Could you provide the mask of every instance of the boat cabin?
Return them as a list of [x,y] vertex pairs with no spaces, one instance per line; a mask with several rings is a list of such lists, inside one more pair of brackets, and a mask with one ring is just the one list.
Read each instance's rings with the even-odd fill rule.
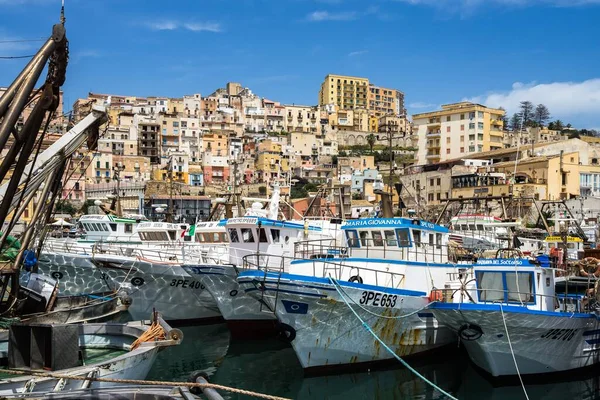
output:
[[[554,257],[556,257],[560,260],[564,260],[563,255],[565,248],[565,243],[562,236],[547,236],[544,240],[544,246],[547,253]],[[584,251],[584,242],[581,238],[573,236],[566,236],[566,260],[576,260],[580,259],[580,254],[583,255]]]
[[185,233],[190,226],[186,224],[177,224],[161,222],[145,222],[138,225],[137,230],[139,236],[143,243],[154,242],[181,243],[180,242],[184,241]]
[[137,228],[141,219],[120,218],[109,215],[82,215],[78,221],[78,227],[86,233],[80,238],[79,242],[87,242],[104,241],[130,243],[135,242],[139,243],[140,238],[137,232]]
[[355,257],[374,258],[436,263],[448,263],[448,228],[425,221],[406,218],[367,218],[348,221],[341,227],[345,234],[346,244],[348,248],[348,256]]
[[[298,242],[309,240],[320,240],[327,239],[334,241],[335,239],[320,226],[315,226],[307,221],[303,223],[275,220],[262,217],[240,217],[228,219],[225,224],[229,246],[230,262],[236,265],[241,265],[244,256],[257,253],[261,255],[261,262],[267,262],[265,266],[278,267],[282,260],[281,256],[293,258],[295,247]],[[281,257],[273,257],[272,262],[278,265],[270,265],[269,255]],[[257,268],[251,264],[250,268]]]

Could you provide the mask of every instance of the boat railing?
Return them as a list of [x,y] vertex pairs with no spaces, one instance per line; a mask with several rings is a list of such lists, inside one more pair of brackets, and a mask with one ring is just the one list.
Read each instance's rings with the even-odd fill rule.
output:
[[474,255],[459,246],[447,244],[423,242],[417,243],[406,243],[406,246],[399,246],[398,239],[388,239],[382,238],[381,240],[369,239],[358,239],[350,246],[337,246],[334,239],[317,239],[297,242],[294,247],[294,257],[299,259],[355,258],[371,258],[438,263],[456,263],[473,260]]
[[287,256],[259,254],[250,254],[243,257],[242,267],[248,270],[252,269],[259,270],[264,272],[264,281],[271,274],[275,273],[279,277],[286,272],[284,266],[298,260],[303,261],[304,268],[309,264],[312,271],[312,276],[319,278],[326,278],[330,276],[337,280],[341,280],[350,277],[351,281],[362,283],[362,277],[368,275],[374,278],[369,284],[394,288],[400,288],[404,284],[405,278],[405,274],[401,273],[354,265],[349,265],[342,261],[336,260],[336,261],[320,258],[316,258],[308,260]]

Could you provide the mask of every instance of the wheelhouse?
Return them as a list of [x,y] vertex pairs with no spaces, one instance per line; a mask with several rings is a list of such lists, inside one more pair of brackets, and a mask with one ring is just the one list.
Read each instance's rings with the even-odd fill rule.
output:
[[176,224],[160,222],[146,222],[138,225],[137,232],[143,242],[180,242],[184,240],[184,234],[188,228],[188,224]]
[[548,236],[544,239],[545,251],[555,257],[562,261],[562,254],[566,249],[566,258],[570,260],[579,260],[579,253],[584,253],[584,242],[580,237],[568,236],[566,238],[566,245],[563,236]]
[[88,241],[103,241],[126,242],[139,242],[139,237],[137,230],[140,220],[125,218],[119,218],[109,215],[84,215],[79,218],[78,227],[85,231],[85,235],[81,240]]
[[341,227],[345,234],[346,245],[350,250],[353,257],[380,258],[393,258],[411,261],[443,263],[448,261],[448,228],[422,220],[403,218],[368,218],[348,221]]

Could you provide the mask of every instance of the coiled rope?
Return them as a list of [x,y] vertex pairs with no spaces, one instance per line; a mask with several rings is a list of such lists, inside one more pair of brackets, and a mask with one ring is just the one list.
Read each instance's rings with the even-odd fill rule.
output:
[[131,346],[130,351],[134,350],[142,344],[142,343],[147,342],[159,340],[165,340],[166,336],[165,332],[162,326],[156,321],[154,321],[149,328],[134,341]]
[[335,284],[335,280],[330,276],[329,277],[330,281],[333,283],[336,290],[344,302],[363,326],[376,340],[406,368],[411,372],[444,395],[453,400],[459,400],[438,386],[433,382],[429,380],[412,367],[404,360],[393,351],[372,329],[358,314],[354,309],[348,302],[345,297]]
[[529,397],[523,382],[518,366],[514,353],[512,345],[508,331],[503,310],[502,303],[499,303],[503,322],[507,339],[513,360],[516,370],[518,376],[524,393],[526,399],[529,400]]
[[16,375],[23,375],[44,378],[71,380],[91,381],[113,383],[140,385],[147,385],[173,387],[206,388],[225,391],[269,400],[292,400],[287,398],[269,395],[242,389],[239,389],[221,385],[208,383],[186,382],[155,381],[151,381],[128,379],[106,378],[101,378],[85,376],[76,376],[48,373],[34,373],[26,371],[12,370],[8,369],[1,372]]

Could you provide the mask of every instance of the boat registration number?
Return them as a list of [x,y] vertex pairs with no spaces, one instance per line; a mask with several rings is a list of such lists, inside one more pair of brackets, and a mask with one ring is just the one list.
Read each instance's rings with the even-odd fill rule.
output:
[[184,288],[195,289],[205,289],[204,285],[202,285],[200,281],[196,281],[185,279],[186,280],[180,279],[172,279],[172,280],[169,286],[186,289]]
[[363,291],[359,303],[362,305],[369,305],[383,307],[393,307],[396,305],[397,297],[399,296],[372,292],[373,291]]

